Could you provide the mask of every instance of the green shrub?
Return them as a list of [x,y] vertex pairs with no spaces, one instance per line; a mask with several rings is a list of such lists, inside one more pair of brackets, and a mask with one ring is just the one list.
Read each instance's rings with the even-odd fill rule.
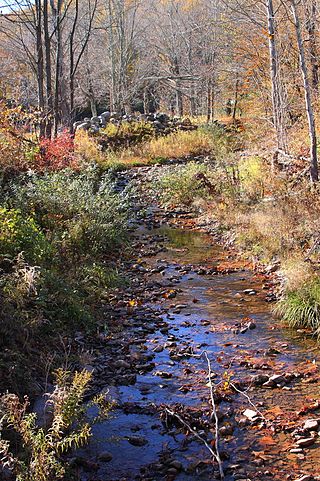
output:
[[94,321],[94,317],[89,306],[88,306],[86,297],[77,280],[70,277],[69,279],[53,269],[43,271],[41,280],[39,284],[35,305],[38,310],[43,313],[42,318],[47,320],[41,324],[41,332],[47,332],[48,334],[62,332],[67,332],[73,329],[90,329]]
[[203,176],[210,182],[212,175],[211,170],[207,165],[193,162],[190,162],[159,178],[154,184],[155,190],[159,192],[161,198],[164,203],[170,203],[180,205],[190,205],[198,198],[206,198],[210,197],[210,189],[203,180]]
[[287,292],[282,300],[279,301],[275,309],[275,313],[279,315],[291,328],[309,328],[315,335],[320,336],[320,279],[318,278],[311,282],[307,283],[298,290]]
[[239,149],[239,141],[237,137],[234,133],[228,133],[223,127],[218,124],[212,123],[214,124],[207,124],[200,127],[199,131],[203,132],[211,141],[212,147],[213,152],[216,159],[221,160],[225,160],[230,153]]
[[14,258],[20,253],[23,252],[26,259],[30,262],[37,262],[45,257],[49,252],[49,246],[44,234],[41,231],[34,218],[31,214],[25,215],[18,209],[9,209],[1,206],[0,211],[0,256]]
[[265,192],[265,185],[268,174],[266,168],[262,159],[256,156],[241,158],[238,163],[238,173],[241,191],[243,195],[247,197],[251,200],[259,200],[264,196]]
[[91,297],[95,298],[100,297],[102,293],[107,291],[110,289],[122,286],[125,281],[121,277],[117,271],[117,270],[107,266],[106,264],[98,262],[93,262],[92,264],[86,265],[81,266],[77,271],[77,277],[79,284],[83,290],[85,294]]
[[113,192],[113,185],[106,173],[100,179],[95,169],[88,169],[80,174],[68,171],[46,174],[41,177],[35,176],[24,186],[16,191],[16,197],[15,201],[21,210],[28,213],[30,210],[34,210],[39,224],[46,230],[49,238],[60,250],[64,257],[73,256],[82,256],[99,255],[119,246],[125,240],[126,222],[126,205],[122,198]]

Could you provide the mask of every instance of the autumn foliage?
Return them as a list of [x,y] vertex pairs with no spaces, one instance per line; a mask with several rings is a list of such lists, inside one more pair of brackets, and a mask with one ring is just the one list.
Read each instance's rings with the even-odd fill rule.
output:
[[74,149],[74,141],[72,136],[66,129],[55,138],[51,139],[45,138],[40,141],[39,146],[39,151],[35,158],[35,166],[37,170],[44,170],[55,171],[70,167],[75,169],[79,166],[75,156]]

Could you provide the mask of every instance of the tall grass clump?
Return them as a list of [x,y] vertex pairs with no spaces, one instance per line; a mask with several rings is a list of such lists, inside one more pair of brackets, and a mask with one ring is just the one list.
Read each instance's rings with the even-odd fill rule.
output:
[[76,158],[78,158],[79,162],[85,165],[86,163],[89,164],[95,162],[99,164],[103,163],[103,156],[102,149],[95,137],[89,135],[86,131],[81,130],[76,132],[74,143],[74,150]]
[[316,279],[296,290],[287,292],[284,296],[278,303],[275,309],[275,313],[282,318],[284,322],[292,328],[305,328],[310,329],[313,334],[319,337],[320,335],[320,279],[316,277]]

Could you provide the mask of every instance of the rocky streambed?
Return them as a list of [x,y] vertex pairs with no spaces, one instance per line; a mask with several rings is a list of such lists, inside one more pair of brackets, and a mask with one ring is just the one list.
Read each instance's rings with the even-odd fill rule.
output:
[[[222,468],[226,480],[313,480],[319,477],[320,437],[319,352],[316,343],[305,334],[283,329],[271,314],[273,279],[264,272],[254,271],[238,260],[233,252],[225,249],[208,234],[190,228],[192,214],[185,211],[164,212],[155,207],[140,214],[134,226],[132,243],[136,253],[135,259],[125,261],[129,285],[110,294],[106,301],[109,306],[105,328],[88,344],[80,335],[79,343],[89,350],[85,367],[93,372],[93,393],[105,392],[116,403],[109,418],[93,427],[93,436],[90,444],[72,459],[80,480],[85,481],[220,480]],[[157,171],[157,167],[137,169],[134,174],[119,173],[119,188],[126,186],[129,180],[141,186],[137,210],[147,206],[145,178]],[[217,442],[220,467],[210,451],[216,452]]]

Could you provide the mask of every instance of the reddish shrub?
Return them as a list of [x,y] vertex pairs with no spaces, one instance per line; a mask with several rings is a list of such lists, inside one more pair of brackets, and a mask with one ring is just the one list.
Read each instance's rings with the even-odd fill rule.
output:
[[36,164],[35,166],[37,170],[46,170],[57,171],[69,167],[74,169],[78,169],[78,163],[74,151],[74,140],[72,136],[68,131],[64,131],[55,138],[53,139],[41,139],[39,146],[39,152],[36,156]]

